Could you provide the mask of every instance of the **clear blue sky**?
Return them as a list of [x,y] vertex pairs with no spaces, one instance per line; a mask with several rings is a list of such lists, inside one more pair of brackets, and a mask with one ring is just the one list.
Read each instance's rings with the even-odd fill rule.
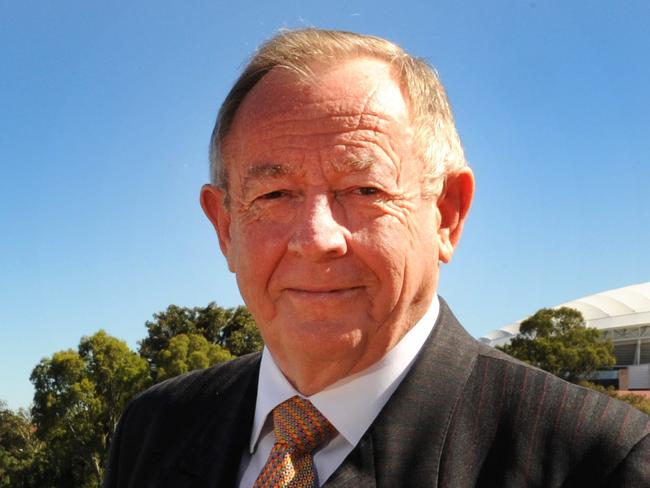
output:
[[447,87],[466,152],[478,180],[477,198],[458,252],[443,273],[440,291],[472,334],[478,336],[548,306],[585,295],[650,279],[650,4],[646,1],[395,1],[300,2],[164,1],[60,2],[0,1],[0,395],[12,408],[29,405],[33,393],[28,377],[38,360],[59,350],[76,347],[80,338],[101,328],[135,346],[145,334],[144,322],[171,303],[186,306],[204,305],[213,300],[226,307],[242,303],[218,249],[216,239],[198,204],[198,189],[207,179],[207,145],[217,108],[247,57],[258,43],[282,27],[317,26],[371,33],[394,40],[414,54],[428,59],[438,70]]

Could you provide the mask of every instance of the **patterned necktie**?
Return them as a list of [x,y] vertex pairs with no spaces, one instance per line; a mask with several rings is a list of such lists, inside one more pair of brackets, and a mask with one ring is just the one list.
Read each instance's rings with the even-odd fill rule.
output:
[[312,452],[333,437],[336,431],[326,418],[315,408],[311,402],[298,396],[294,396],[276,407],[273,411],[275,442],[268,459],[255,483],[253,488],[311,488],[316,486],[316,473],[313,463]]

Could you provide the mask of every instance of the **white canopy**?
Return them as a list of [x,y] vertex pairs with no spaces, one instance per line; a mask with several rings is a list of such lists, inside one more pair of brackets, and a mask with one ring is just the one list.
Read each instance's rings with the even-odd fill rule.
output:
[[[650,282],[646,282],[599,293],[560,304],[551,308],[558,308],[564,306],[574,308],[582,312],[588,326],[605,330],[620,328],[637,327],[646,325],[650,326]],[[510,338],[518,333],[521,320],[490,332],[479,339],[492,346],[499,345],[509,342]]]

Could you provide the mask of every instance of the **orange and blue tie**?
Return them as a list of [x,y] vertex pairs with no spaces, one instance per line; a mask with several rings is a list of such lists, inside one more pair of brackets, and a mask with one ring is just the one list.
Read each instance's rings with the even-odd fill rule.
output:
[[329,441],[336,433],[335,429],[310,401],[295,395],[276,407],[273,411],[275,442],[268,459],[255,483],[253,488],[310,488],[317,487],[317,475],[314,467],[312,454],[315,449]]

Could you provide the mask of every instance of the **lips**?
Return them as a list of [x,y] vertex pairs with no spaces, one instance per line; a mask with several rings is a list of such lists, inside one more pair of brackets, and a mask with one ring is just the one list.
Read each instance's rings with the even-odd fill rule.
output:
[[321,300],[345,298],[355,295],[364,288],[360,286],[339,287],[333,286],[320,286],[316,287],[312,286],[306,286],[304,287],[286,287],[283,291],[292,297],[298,299],[312,300],[315,299]]
[[310,287],[288,287],[283,290],[293,293],[316,294],[338,294],[357,291],[363,288],[361,286],[339,287],[330,286],[324,287]]

